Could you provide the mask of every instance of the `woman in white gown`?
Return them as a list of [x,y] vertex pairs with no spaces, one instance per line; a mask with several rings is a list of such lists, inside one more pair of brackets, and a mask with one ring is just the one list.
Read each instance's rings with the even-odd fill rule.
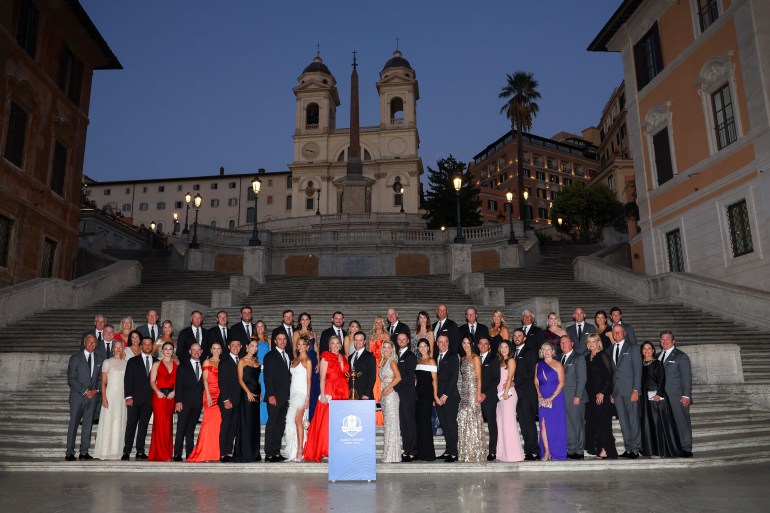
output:
[[285,451],[287,461],[302,461],[306,430],[304,423],[304,418],[309,406],[312,370],[312,363],[307,354],[309,346],[309,339],[303,333],[296,344],[297,357],[292,362],[290,371],[291,375],[291,380],[289,402],[285,427],[286,446]]
[[112,357],[104,361],[102,368],[102,407],[95,445],[94,457],[103,460],[120,459],[123,453],[124,438],[127,420],[127,410],[124,397],[124,378],[127,360],[123,342],[115,339],[112,344]]

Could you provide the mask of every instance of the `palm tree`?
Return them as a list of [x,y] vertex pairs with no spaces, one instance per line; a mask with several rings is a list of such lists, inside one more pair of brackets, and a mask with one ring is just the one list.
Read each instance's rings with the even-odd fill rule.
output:
[[539,111],[539,107],[535,100],[542,98],[537,89],[538,83],[533,77],[533,73],[518,71],[512,74],[506,74],[507,82],[499,94],[499,98],[509,100],[502,107],[500,112],[505,114],[511,122],[512,130],[516,132],[517,140],[517,177],[518,197],[520,209],[520,219],[524,220],[525,230],[529,224],[525,204],[522,197],[524,186],[524,176],[522,167],[523,157],[523,148],[522,135],[523,131],[531,129],[533,119]]

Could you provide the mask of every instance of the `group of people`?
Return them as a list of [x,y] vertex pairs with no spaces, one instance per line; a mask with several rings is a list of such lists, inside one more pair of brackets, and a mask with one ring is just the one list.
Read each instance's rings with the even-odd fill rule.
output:
[[[536,326],[533,311],[524,310],[521,326],[510,330],[500,309],[494,312],[489,327],[478,322],[476,308],[467,307],[463,326],[449,319],[446,305],[440,304],[432,324],[428,312],[420,311],[413,329],[400,320],[395,307],[375,318],[368,333],[357,320],[347,323],[339,310],[332,315],[331,326],[316,336],[310,314],[284,311],[280,325],[269,334],[264,321],[252,322],[252,308],[242,306],[239,321],[229,326],[227,311],[217,312],[217,326],[202,328],[203,313],[192,311],[189,324],[176,337],[170,320],[159,325],[156,309],[147,312],[147,323],[135,327],[132,318],[123,318],[118,332],[97,314],[93,329],[83,334],[81,349],[69,361],[70,419],[65,460],[75,460],[75,438],[82,420],[80,459],[128,459],[136,446],[136,460],[173,461],[223,461],[270,461],[320,461],[329,455],[329,402],[353,398],[377,401],[377,424],[383,426],[382,462],[434,461],[465,462],[583,459],[586,452],[599,458],[618,458],[612,431],[612,416],[619,418],[625,450],[621,457],[691,456],[691,371],[688,356],[677,348],[673,332],[660,333],[660,354],[649,341],[638,347],[633,327],[623,322],[620,308],[595,313],[596,326],[586,322],[583,308],[573,309],[574,324],[564,329],[556,312],[549,314],[546,328]],[[433,437],[440,433],[446,441],[444,453],[437,457]],[[94,456],[88,453],[93,422],[98,423]],[[153,424],[149,455],[145,451],[145,440],[151,416]],[[264,449],[260,449],[260,424],[265,424]],[[194,435],[202,412],[203,416],[197,442]],[[177,415],[176,436],[173,432],[173,414]]]

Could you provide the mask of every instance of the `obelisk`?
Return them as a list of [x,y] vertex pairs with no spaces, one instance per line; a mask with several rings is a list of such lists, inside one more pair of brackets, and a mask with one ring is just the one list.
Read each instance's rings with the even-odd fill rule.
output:
[[366,212],[366,189],[370,182],[363,175],[363,167],[361,156],[359,113],[359,92],[356,53],[354,49],[351,79],[350,133],[350,140],[345,177],[336,184],[342,188],[342,212],[348,214],[360,214]]

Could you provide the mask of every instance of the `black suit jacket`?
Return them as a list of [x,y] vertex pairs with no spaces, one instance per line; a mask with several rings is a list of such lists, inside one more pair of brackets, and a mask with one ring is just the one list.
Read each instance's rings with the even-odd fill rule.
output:
[[[231,326],[228,331],[228,342],[233,340],[237,340],[241,342],[243,349],[247,346],[250,341],[250,338],[242,322],[239,321]],[[255,330],[254,324],[252,322],[251,327],[251,333],[254,334]]]
[[218,403],[223,405],[226,400],[229,400],[234,408],[239,408],[242,389],[238,380],[237,365],[233,360],[229,350],[222,353],[218,370],[218,376],[220,392]]
[[437,394],[440,399],[445,394],[448,399],[459,403],[459,392],[458,388],[459,368],[459,357],[455,354],[448,352],[438,366],[437,377]]
[[[329,338],[336,335],[333,325],[325,330],[321,333],[321,337],[319,341],[319,355],[330,349],[328,344]],[[340,329],[342,332],[342,341],[344,345],[344,338],[348,333],[345,329],[341,328]]]
[[[536,353],[530,348],[525,343],[519,354],[516,358],[516,367],[514,375],[514,383],[516,391],[520,398],[528,393],[536,392],[534,380],[538,358]],[[514,355],[516,349],[514,345]]]
[[[352,362],[355,352],[348,357],[351,367],[351,371],[362,372],[362,375],[356,378],[355,385],[355,389],[359,398],[366,395],[369,399],[373,399],[373,391],[377,373],[376,360],[372,353],[364,349],[356,362],[354,368]],[[352,389],[352,380],[350,380],[350,385]]]
[[478,343],[481,338],[486,338],[488,341],[490,338],[489,331],[487,326],[477,322],[476,325],[476,330],[473,337],[470,336],[470,328],[467,323],[463,325],[458,328],[460,343],[466,337],[471,338],[473,342],[473,351],[477,354],[479,354],[478,347]]
[[[144,353],[133,357],[127,362],[124,378],[124,397],[131,397],[135,405],[142,404],[150,404],[152,400],[152,390],[144,362]],[[157,362],[156,358],[152,357],[152,363]]]
[[[409,328],[406,324],[399,320],[395,327],[395,332],[391,334],[391,340],[397,349],[398,348],[397,339],[399,333],[404,333],[411,342],[411,333]],[[389,334],[391,331],[390,326],[388,330]]]
[[[529,332],[526,336],[525,340],[525,344],[529,349],[533,350],[536,358],[536,360],[539,353],[540,348],[545,341],[545,334],[544,330],[537,326],[532,325]],[[560,349],[556,348],[558,353]]]
[[[197,342],[194,335],[193,330],[191,326],[188,326],[180,331],[177,340],[177,348],[176,352],[180,362],[186,360],[190,359],[189,351],[192,345]],[[201,345],[204,353],[203,356],[207,356],[208,352],[208,346],[204,347],[206,344],[207,330],[201,326]],[[223,354],[227,353],[226,345],[223,349]]]
[[286,402],[289,398],[291,375],[285,361],[281,356],[278,350],[274,348],[265,355],[263,359],[264,395],[264,402],[268,402],[268,397],[275,396],[278,405]]
[[[448,336],[449,342],[449,352],[453,354],[459,354],[460,350],[460,339],[458,325],[449,318],[445,319],[441,329],[436,336],[436,341],[441,334]],[[434,347],[434,358],[437,358],[439,353],[437,343]],[[437,325],[439,321],[432,324],[432,329],[435,333]]]
[[416,356],[412,350],[407,347],[403,355],[399,356],[398,361],[398,368],[401,375],[401,381],[393,389],[399,394],[399,398],[406,400],[416,400],[415,375],[417,360]]
[[202,409],[202,396],[204,391],[202,361],[199,361],[201,378],[197,379],[195,374],[194,365],[190,359],[185,361],[181,361],[177,369],[175,388],[175,403],[182,403],[184,409]]
[[497,395],[497,387],[500,381],[500,362],[490,351],[487,356],[481,367],[481,392],[486,395],[484,402],[489,403],[496,404],[499,399]]
[[[217,323],[214,327],[207,329],[204,341],[204,353],[201,358],[201,362],[211,355],[210,351],[211,345],[215,342],[220,344],[222,348],[223,354],[228,353],[228,341],[224,339],[219,325]],[[227,326],[227,334],[229,339],[230,329]]]
[[294,330],[293,328],[292,336],[290,336],[284,327],[282,323],[272,331],[271,338],[271,350],[275,348],[275,339],[277,335],[282,333],[287,336],[287,343],[285,349],[287,353],[291,356],[293,354],[292,349],[292,339]]

